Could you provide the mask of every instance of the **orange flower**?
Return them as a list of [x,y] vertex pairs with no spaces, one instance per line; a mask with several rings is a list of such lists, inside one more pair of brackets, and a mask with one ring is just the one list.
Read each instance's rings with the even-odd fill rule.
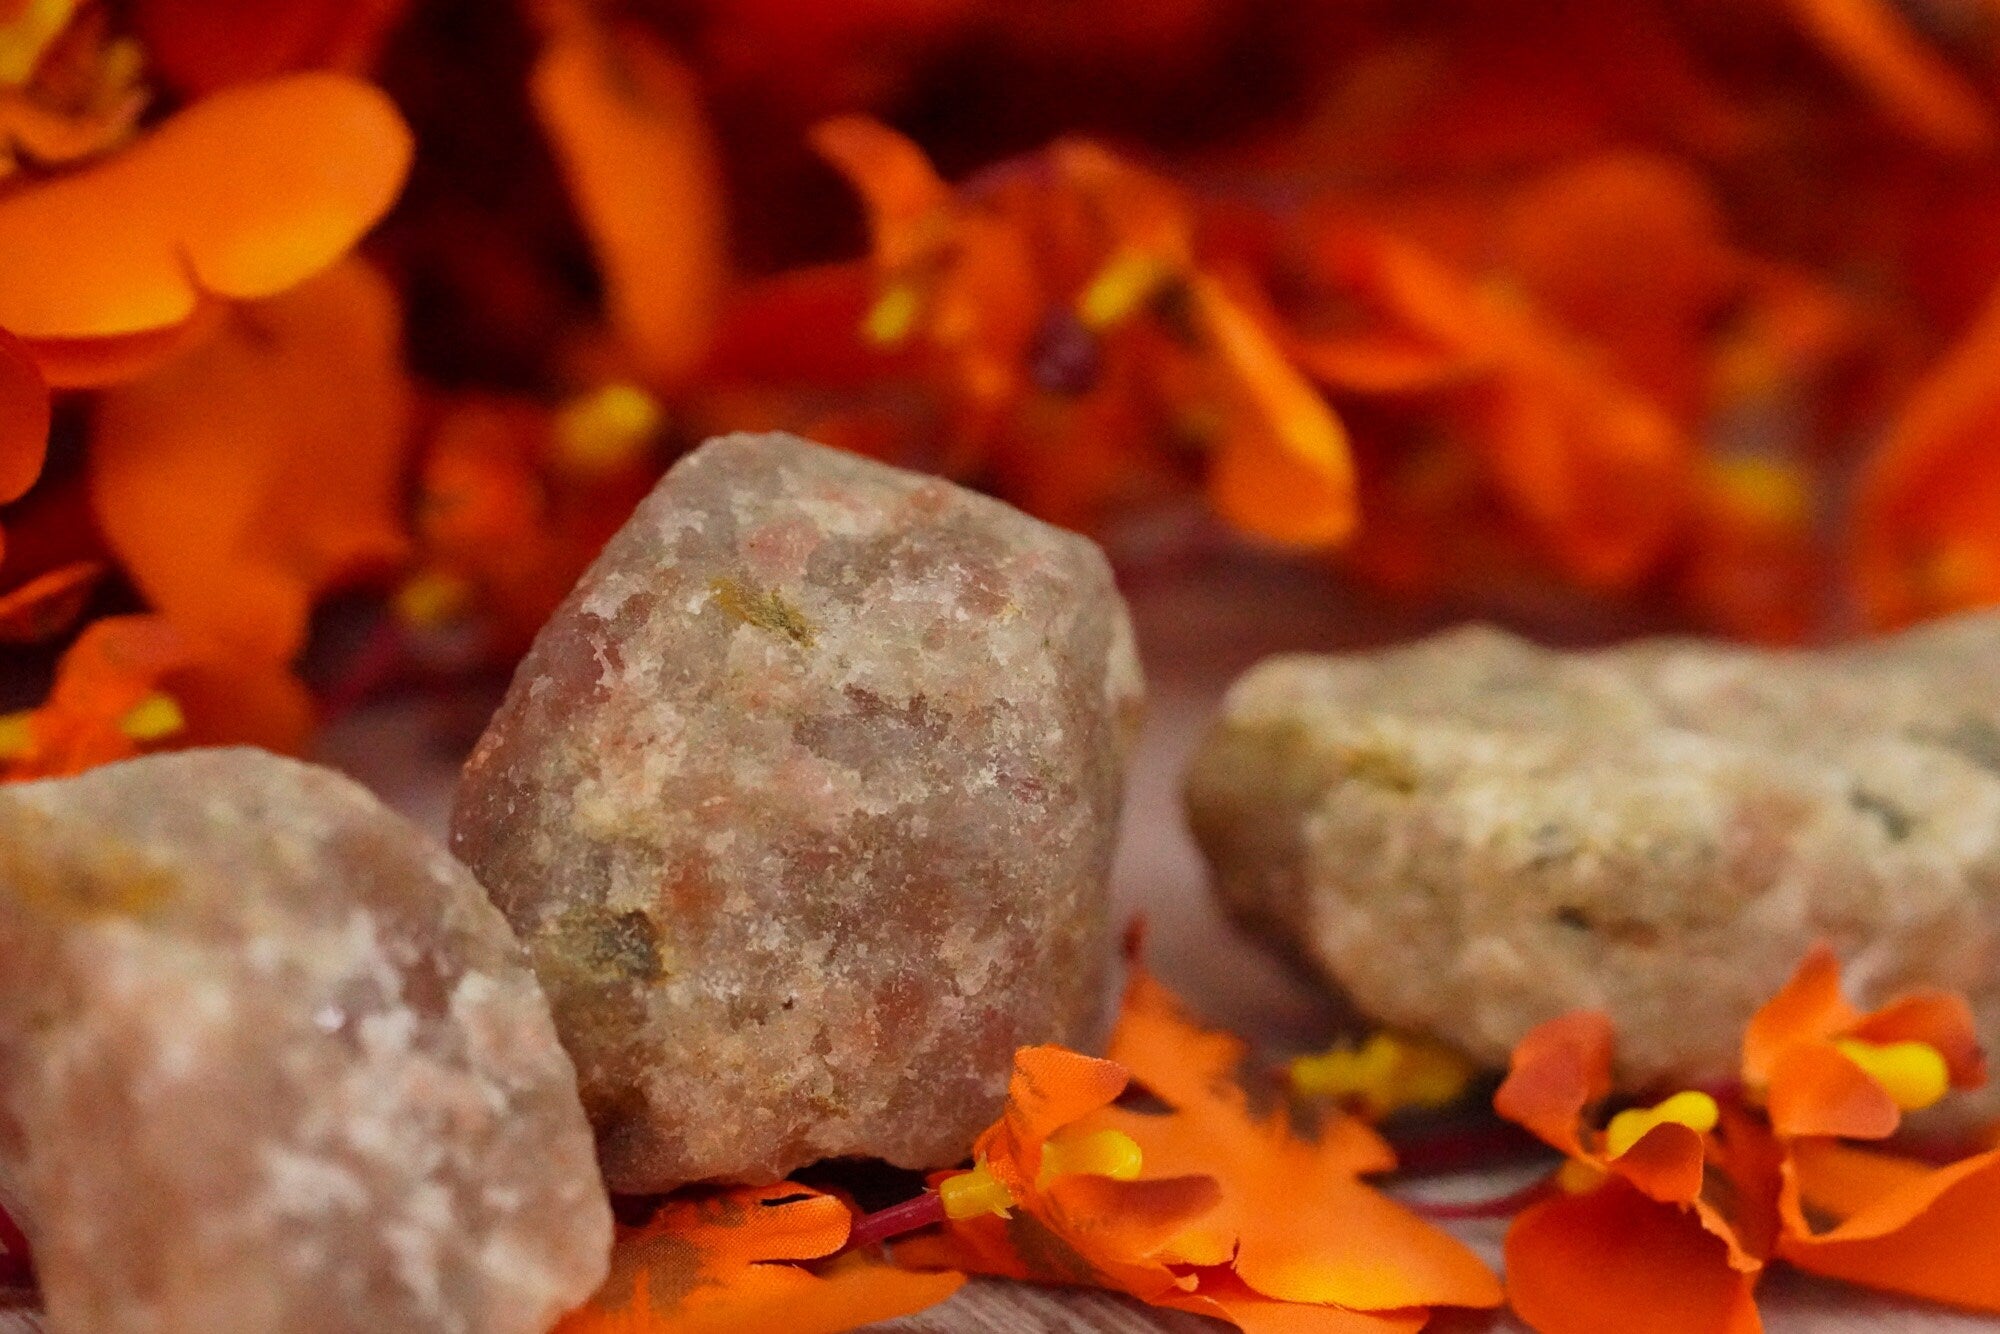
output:
[[1903,1116],[1985,1077],[1963,999],[1938,992],[1913,993],[1865,1014],[1841,997],[1837,960],[1822,946],[1751,1021],[1743,1045],[1743,1091],[1682,1092],[1656,1105],[1619,1111],[1602,1131],[1586,1128],[1582,1113],[1610,1090],[1610,1025],[1602,1015],[1581,1012],[1544,1024],[1522,1040],[1495,1105],[1566,1155],[1557,1194],[1518,1216],[1506,1240],[1508,1294],[1518,1313],[1544,1334],[1605,1329],[1748,1332],[1759,1328],[1752,1289],[1769,1260],[1890,1291],[2000,1311],[2000,1280],[1985,1261],[1984,1240],[2000,1218],[2000,1152],[1981,1153],[1941,1168],[1843,1141],[1887,1137]]
[[1761,1099],[1779,1136],[1882,1139],[1894,1133],[1904,1113],[1933,1105],[1952,1088],[1973,1088],[1985,1083],[1986,1072],[1969,1009],[1961,996],[1939,991],[1912,992],[1869,1014],[1857,1010],[1841,994],[1839,962],[1823,944],[1811,951],[1789,983],[1752,1018],[1743,1043],[1743,1080],[1754,1096]]
[[607,315],[633,371],[656,386],[676,387],[700,359],[710,336],[727,274],[721,176],[694,74],[664,45],[633,24],[599,26],[581,6],[557,9],[554,29],[531,78],[535,107],[567,177],[571,197],[595,249],[605,282]]
[[396,612],[408,627],[432,637],[474,641],[466,647],[477,661],[518,655],[656,478],[661,406],[634,384],[613,384],[575,398],[555,411],[528,400],[469,395],[446,401],[432,426],[418,477],[416,568],[396,595]]
[[[1132,1160],[1117,1141],[1096,1139],[1079,1124],[1119,1096],[1129,1078],[1122,1067],[1052,1046],[1018,1051],[1004,1116],[975,1142],[973,1172],[935,1176],[948,1218],[943,1236],[915,1238],[896,1247],[896,1261],[920,1268],[952,1268],[1034,1281],[1096,1284],[1153,1302],[1196,1285],[1169,1268],[1159,1252],[1181,1229],[1218,1203],[1220,1193],[1213,1179],[1200,1175],[1131,1180]],[[1060,1170],[1064,1154],[1081,1163],[1081,1170]]]
[[386,97],[370,86],[333,74],[302,74],[224,90],[185,109],[121,151],[67,175],[27,181],[0,196],[0,323],[31,344],[162,333],[193,319],[205,297],[260,298],[282,292],[337,261],[386,210],[400,187],[412,153],[409,133]]
[[280,665],[259,661],[182,630],[158,616],[123,616],[94,621],[65,652],[47,700],[37,709],[0,718],[0,764],[8,781],[62,776],[159,748],[189,745],[247,744],[294,753],[302,747],[311,723],[311,706],[303,686]]
[[805,1187],[784,1183],[675,1197],[664,1204],[647,1224],[621,1231],[614,1249],[611,1276],[596,1296],[557,1325],[556,1334],[721,1334],[725,1331],[785,1330],[788,1334],[832,1334],[913,1313],[947,1299],[965,1280],[956,1273],[918,1274],[890,1268],[857,1252],[810,1269],[805,1263],[834,1255],[848,1240],[852,1214],[840,1200]]
[[1128,1135],[1142,1148],[1149,1173],[1204,1172],[1218,1179],[1222,1203],[1177,1235],[1164,1253],[1176,1263],[1202,1267],[1227,1266],[1251,1291],[1274,1300],[1377,1312],[1436,1306],[1490,1307],[1501,1302],[1501,1289],[1489,1270],[1464,1246],[1358,1179],[1396,1166],[1393,1151],[1375,1132],[1353,1116],[1333,1115],[1314,1140],[1296,1137],[1284,1105],[1257,1115],[1235,1077],[1247,1051],[1237,1038],[1194,1026],[1170,993],[1134,962],[1109,1052],[1139,1084],[1173,1110],[1160,1117],[1114,1107],[1084,1122],[1085,1128],[1112,1127]]
[[1744,1079],[1754,1093],[1762,1092],[1775,1128],[1787,1141],[1777,1254],[1800,1269],[1888,1291],[2000,1312],[2000,1275],[1987,1260],[1987,1242],[2000,1222],[2000,1152],[1980,1153],[1939,1168],[1890,1152],[1843,1143],[1847,1139],[1881,1140],[1895,1132],[1904,1114],[1930,1106],[1951,1091],[1982,1086],[1987,1075],[1968,1007],[1959,995],[1933,991],[1907,994],[1864,1014],[1841,995],[1838,962],[1823,946],[1810,955],[1791,982],[1754,1017],[1744,1044]]
[[1505,1250],[1508,1299],[1523,1319],[1544,1334],[1580,1334],[1612,1328],[1685,1334],[1737,1334],[1758,1329],[1753,1293],[1768,1242],[1763,1205],[1775,1197],[1775,1165],[1766,1130],[1699,1091],[1682,1092],[1650,1108],[1622,1111],[1600,1130],[1587,1124],[1584,1114],[1611,1092],[1611,1022],[1600,1013],[1582,1012],[1545,1023],[1529,1033],[1515,1049],[1508,1077],[1495,1096],[1496,1109],[1566,1155],[1557,1194],[1524,1210],[1508,1232]]
[[2000,452],[1992,448],[1995,430],[2000,430],[2000,287],[1996,287],[1971,325],[1916,385],[1862,469],[1852,529],[1853,575],[1861,605],[1874,625],[1887,628],[2000,600]]
[[94,506],[107,541],[147,600],[182,627],[271,662],[289,661],[303,643],[311,604],[318,594],[353,575],[386,569],[401,558],[406,544],[399,516],[410,399],[401,366],[395,294],[374,270],[356,259],[335,267],[285,295],[236,308],[213,339],[143,379],[106,393],[97,408],[89,456]]
[[[1284,1108],[1256,1116],[1233,1077],[1244,1051],[1237,1039],[1191,1026],[1169,994],[1135,966],[1112,1047],[1114,1061],[1096,1061],[1051,1047],[1022,1051],[1004,1119],[978,1141],[973,1172],[936,1178],[950,1219],[943,1235],[897,1247],[898,1262],[950,1266],[1029,1280],[1096,1284],[1126,1292],[1154,1304],[1228,1319],[1249,1330],[1316,1330],[1344,1334],[1383,1334],[1420,1327],[1432,1305],[1493,1306],[1502,1296],[1494,1276],[1463,1246],[1359,1182],[1358,1174],[1392,1168],[1394,1156],[1374,1133],[1352,1118],[1338,1117],[1313,1141],[1294,1137]],[[1111,1105],[1127,1084],[1127,1065],[1144,1090],[1168,1106],[1157,1115]]]
[[1144,472],[1129,456],[1163,452],[1176,435],[1194,437],[1206,448],[1208,493],[1219,514],[1250,535],[1291,546],[1322,547],[1344,541],[1356,523],[1352,466],[1342,425],[1292,361],[1246,277],[1200,264],[1189,206],[1171,185],[1086,142],[1059,141],[1038,157],[950,189],[914,144],[873,121],[851,117],[826,122],[815,130],[815,143],[861,192],[869,214],[881,292],[863,327],[869,340],[891,348],[918,340],[936,352],[961,432],[1004,478],[1048,470],[1042,512],[1089,517],[1093,504],[1118,499],[1116,479],[1094,477],[1091,465],[1106,462],[1129,475]]

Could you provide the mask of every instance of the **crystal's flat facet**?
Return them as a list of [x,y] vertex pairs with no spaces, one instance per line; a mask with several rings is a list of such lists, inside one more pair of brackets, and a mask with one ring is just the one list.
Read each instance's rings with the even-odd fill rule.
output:
[[769,1181],[821,1157],[868,1154],[913,1167],[953,1163],[999,1109],[1017,1045],[1084,1038],[1099,1004],[1106,954],[1107,878],[1120,799],[1122,759],[1142,693],[1125,611],[1093,544],[962,489],[783,435],[716,439],[682,461],[639,509],[542,632],[465,771],[453,823],[454,843],[526,942],[574,1057],[613,1189],[650,1192],[699,1178]]
[[399,1329],[471,1334],[538,1334],[592,1291],[606,1271],[612,1221],[571,1070],[519,945],[470,875],[432,840],[332,771],[236,748],[147,757],[67,779],[0,788],[0,1169],[32,1239],[52,1331],[64,1334],[370,1334]]

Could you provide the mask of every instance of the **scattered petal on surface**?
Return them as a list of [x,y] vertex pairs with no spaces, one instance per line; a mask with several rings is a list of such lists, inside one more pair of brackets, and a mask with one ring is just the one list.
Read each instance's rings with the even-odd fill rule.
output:
[[767,1187],[739,1188],[672,1199],[645,1225],[622,1231],[614,1247],[612,1276],[594,1299],[557,1325],[557,1334],[704,1334],[746,1330],[783,1330],[800,1334],[832,1334],[917,1312],[949,1297],[965,1281],[958,1273],[908,1273],[856,1252],[811,1269],[800,1263],[832,1256],[847,1240],[852,1214],[839,1199],[788,1183]]

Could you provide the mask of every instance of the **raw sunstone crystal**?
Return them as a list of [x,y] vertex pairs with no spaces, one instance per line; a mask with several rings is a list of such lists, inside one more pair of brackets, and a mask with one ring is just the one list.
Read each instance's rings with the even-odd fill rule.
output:
[[1000,1109],[1017,1046],[1085,1040],[1096,1022],[1107,955],[1107,879],[1120,803],[1122,762],[1142,693],[1125,610],[1095,545],[960,488],[778,434],[714,439],[678,464],[618,534],[540,635],[464,772],[453,820],[454,845],[522,935],[574,1058],[612,1189],[646,1193],[700,1178],[770,1181],[819,1158],[868,1155],[916,1168],[955,1163]]
[[232,748],[141,758],[68,779],[0,788],[0,1177],[29,1233],[54,1334],[375,1334],[387,1330],[538,1334],[591,1293],[607,1271],[612,1222],[570,1065],[518,943],[471,876],[434,842],[342,776],[256,751]]
[[1558,654],[1486,628],[1464,629],[1379,654],[1271,659],[1237,681],[1188,778],[1190,813],[1225,904],[1241,920],[1319,973],[1375,1021],[1437,1035],[1496,1066],[1532,1025],[1574,1008],[1604,1009],[1618,1025],[1619,1079],[1629,1091],[1734,1078],[1743,1025],[1818,939],[1836,946],[1857,999],[1872,1003],[1926,984],[1968,992],[1987,1043],[2000,1040],[2000,615],[1974,615],[1871,643],[1818,652],[1774,652],[1684,640],[1644,641],[1601,652]]

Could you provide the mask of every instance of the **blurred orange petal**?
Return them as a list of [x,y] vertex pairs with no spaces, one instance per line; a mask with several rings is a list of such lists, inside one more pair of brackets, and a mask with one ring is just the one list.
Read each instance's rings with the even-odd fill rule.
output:
[[1943,57],[1929,49],[1892,6],[1882,0],[1786,0],[1802,27],[1859,81],[1878,97],[1888,113],[1942,149],[1969,154],[1991,149],[1997,136],[1991,111],[1970,84]]
[[937,175],[923,151],[905,137],[868,117],[848,116],[826,121],[813,128],[811,138],[815,148],[844,174],[866,205],[879,266],[892,271],[906,266],[940,239],[952,198],[951,190]]
[[678,383],[703,354],[716,318],[727,269],[721,174],[695,74],[665,45],[633,25],[601,30],[578,17],[558,24],[531,77],[535,107],[562,167],[604,277],[609,317],[642,374],[662,384]]
[[204,296],[190,317],[178,323],[138,333],[100,337],[37,339],[27,347],[46,380],[53,388],[99,388],[135,379],[183,353],[214,332],[229,303]]
[[1615,1178],[1585,1194],[1561,1196],[1530,1207],[1515,1220],[1504,1243],[1507,1296],[1517,1316],[1542,1334],[1755,1334],[1761,1327],[1753,1296],[1755,1278],[1731,1267],[1724,1243],[1705,1230],[1690,1211],[1647,1198]]
[[[304,687],[282,665],[253,659],[178,628],[161,616],[135,615],[95,620],[65,651],[47,700],[28,717],[28,748],[7,767],[7,778],[16,780],[67,775],[133,756],[152,746],[248,744],[291,753],[301,749],[312,724],[312,706]],[[158,736],[134,735],[128,720],[156,691],[167,696],[179,726]]]
[[400,366],[399,326],[393,291],[372,268],[353,260],[281,297],[239,308],[213,340],[144,380],[107,392],[99,405],[90,447],[94,503],[107,541],[147,599],[181,624],[271,661],[285,661],[300,648],[314,596],[343,579],[394,563],[405,551],[400,493],[411,396]]
[[0,597],[0,643],[39,643],[55,637],[73,625],[105,572],[105,566],[99,561],[78,561],[41,574]]
[[723,1334],[727,1331],[783,1329],[790,1334],[831,1334],[910,1314],[942,1301],[963,1284],[963,1275],[910,1273],[858,1253],[813,1270],[796,1263],[829,1257],[846,1243],[853,1215],[839,1199],[788,1182],[771,1186],[732,1189],[670,1200],[644,1226],[622,1231],[613,1250],[612,1275],[591,1301],[556,1325],[556,1334]]
[[190,106],[121,152],[74,173],[28,184],[0,197],[0,251],[9,257],[0,274],[0,323],[29,341],[129,334],[173,326],[191,317],[203,293],[251,299],[279,293],[335,262],[387,210],[400,188],[411,158],[411,136],[388,98],[370,85],[336,74],[303,74],[231,88]]
[[1198,275],[1189,283],[1194,311],[1246,419],[1240,427],[1226,432],[1210,465],[1209,492],[1218,513],[1245,532],[1282,544],[1309,547],[1335,545],[1351,535],[1358,519],[1355,478],[1345,430],[1327,403],[1291,362],[1261,324],[1214,279]]
[[1861,607],[1873,624],[1884,627],[2000,601],[2000,453],[1991,446],[2000,425],[2000,289],[1995,289],[1970,327],[1914,387],[1861,469],[1851,528],[1853,576]]

